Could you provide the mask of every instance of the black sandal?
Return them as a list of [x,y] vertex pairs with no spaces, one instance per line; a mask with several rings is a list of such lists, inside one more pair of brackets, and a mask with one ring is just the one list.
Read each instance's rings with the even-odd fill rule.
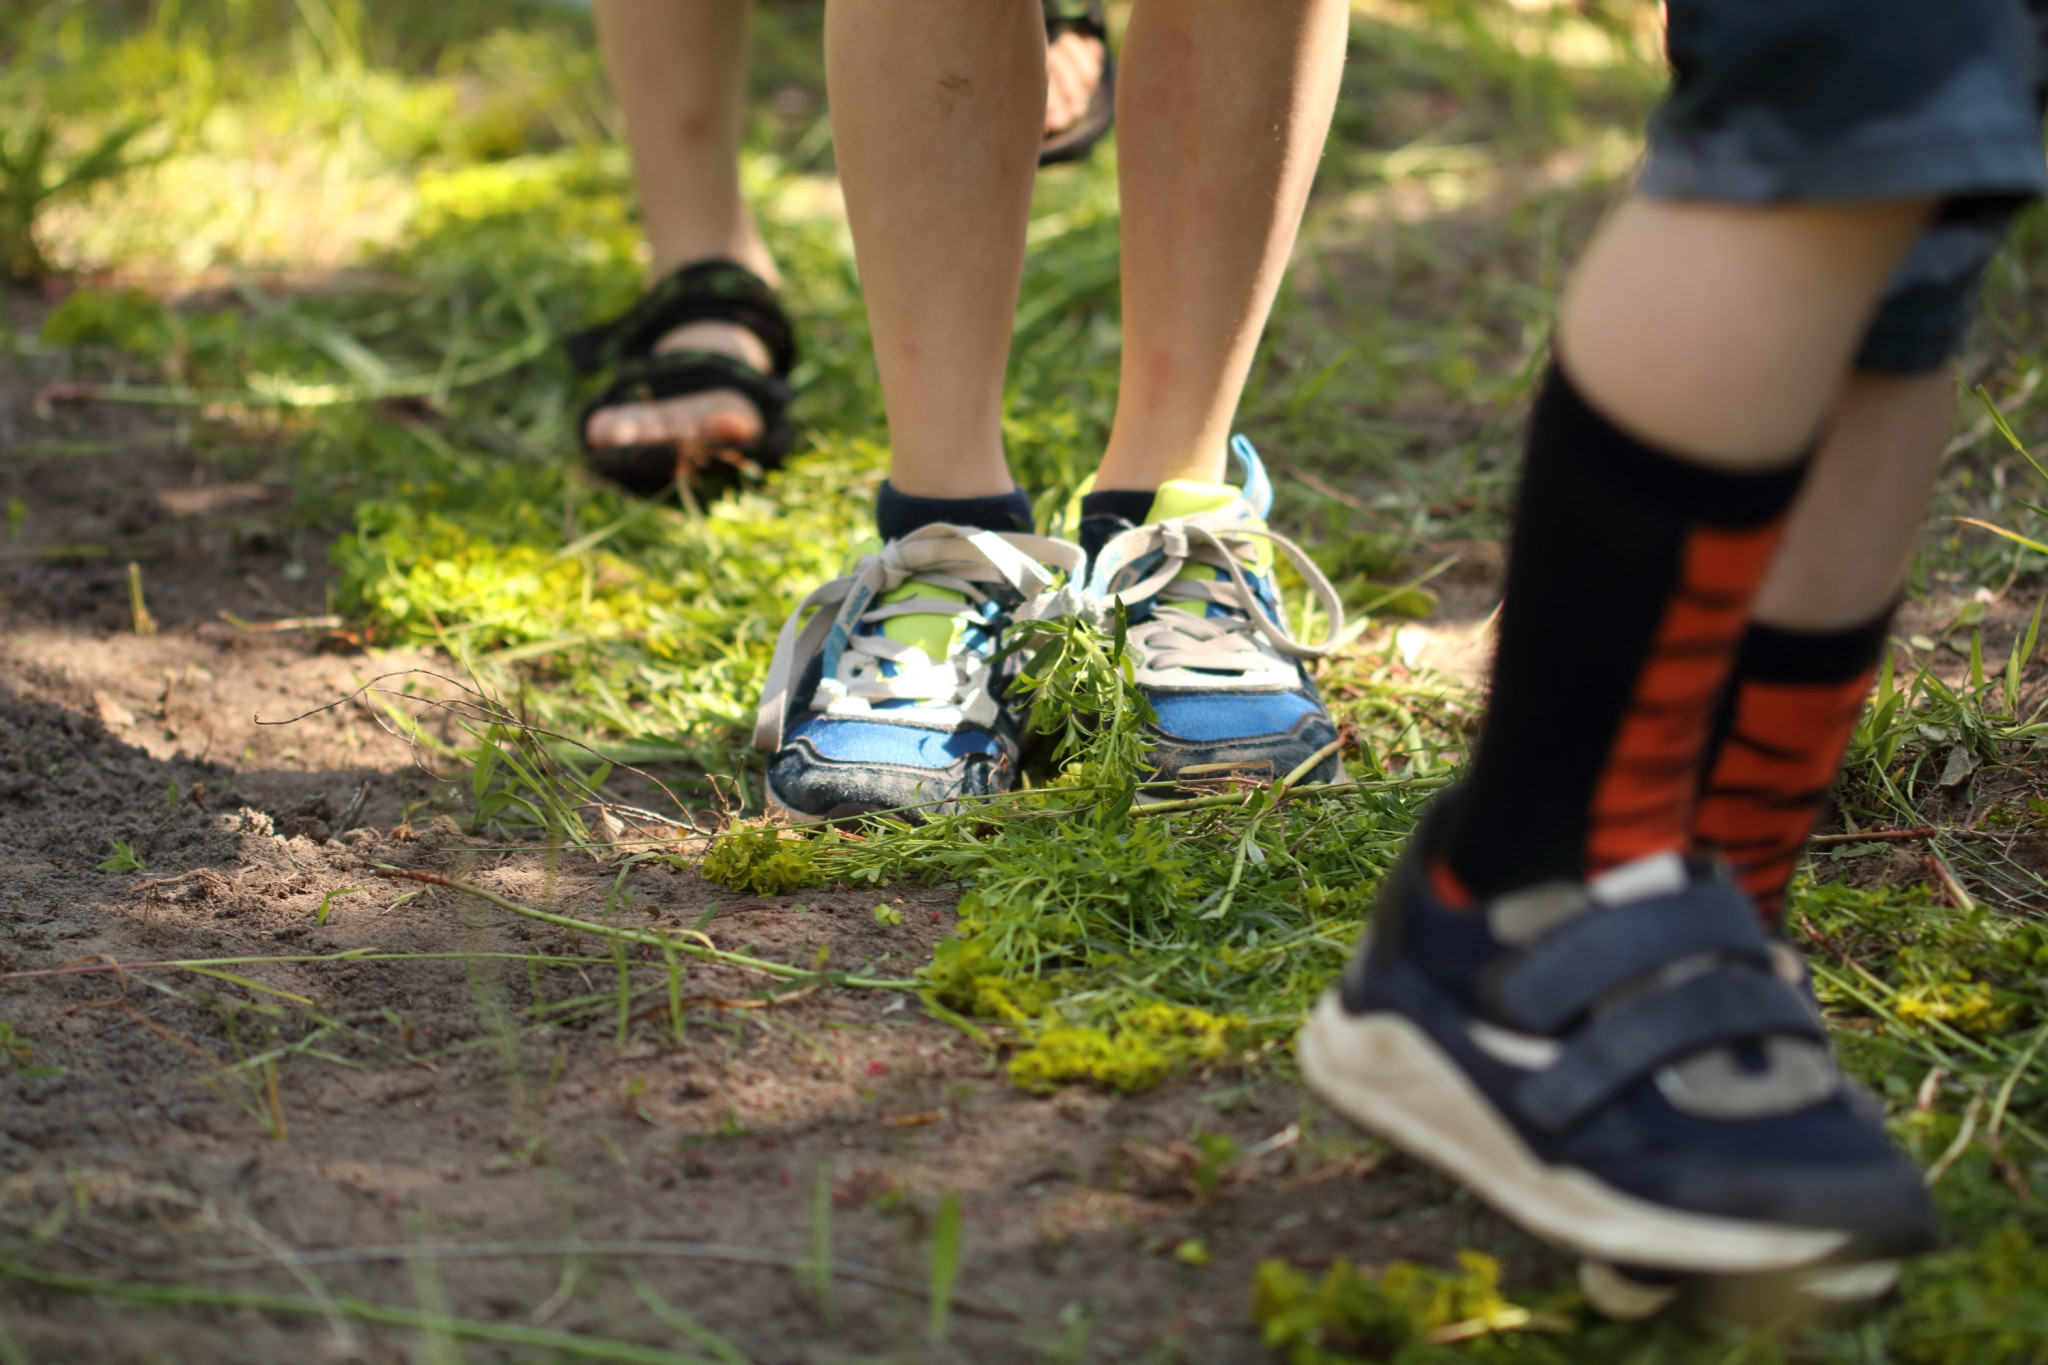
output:
[[1048,44],[1070,31],[1095,39],[1103,46],[1102,76],[1081,119],[1043,141],[1037,164],[1041,167],[1084,159],[1109,132],[1114,122],[1115,92],[1115,60],[1109,44],[1105,9],[1100,0],[1042,0]]
[[[699,467],[692,483],[733,482],[743,467],[776,468],[794,443],[796,430],[787,413],[792,394],[787,380],[797,355],[793,329],[773,290],[752,272],[730,260],[713,259],[682,266],[652,286],[631,308],[613,321],[567,336],[563,344],[575,369],[586,376],[610,369],[612,381],[579,414],[577,436],[586,466],[593,473],[645,498],[659,495],[677,480],[680,453],[675,442],[595,447],[588,439],[589,420],[599,410],[627,403],[642,403],[723,390],[735,391],[754,405],[762,421],[761,436],[742,446],[711,449],[716,462]],[[701,350],[654,351],[661,338],[678,327],[703,320],[741,325],[761,340],[771,355],[771,371],[765,374],[731,355]],[[701,476],[723,470],[726,477],[705,479]]]

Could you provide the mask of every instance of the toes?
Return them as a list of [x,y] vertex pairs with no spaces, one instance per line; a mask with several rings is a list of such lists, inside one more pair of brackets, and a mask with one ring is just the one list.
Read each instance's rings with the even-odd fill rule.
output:
[[759,438],[763,430],[762,418],[743,400],[736,400],[732,403],[706,415],[697,437],[703,444],[725,446],[743,446]]
[[656,404],[630,403],[606,407],[593,414],[586,428],[587,439],[593,446],[625,446],[650,443],[663,439],[661,412]]
[[1048,50],[1048,95],[1045,129],[1048,134],[1056,133],[1076,123],[1084,114],[1102,78],[1105,51],[1100,41],[1082,34],[1068,33],[1062,35]]

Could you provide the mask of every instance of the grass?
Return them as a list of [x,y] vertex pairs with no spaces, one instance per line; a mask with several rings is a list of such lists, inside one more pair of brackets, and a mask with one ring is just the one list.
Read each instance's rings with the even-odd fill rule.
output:
[[[179,6],[29,6],[0,23],[0,213],[13,261],[70,272],[73,289],[35,334],[7,328],[10,346],[77,356],[76,400],[152,405],[188,417],[193,448],[221,474],[285,480],[298,494],[275,533],[335,532],[333,610],[377,641],[438,647],[475,690],[437,757],[450,779],[438,800],[481,833],[605,861],[619,854],[586,815],[619,764],[653,765],[679,828],[734,827],[703,859],[705,874],[758,894],[809,884],[958,883],[966,923],[915,980],[724,954],[691,937],[525,907],[457,878],[398,874],[570,932],[579,948],[527,955],[529,1000],[478,999],[495,1032],[464,1046],[508,1049],[558,1023],[681,1034],[680,959],[716,960],[789,986],[910,989],[1004,1058],[1017,1084],[1140,1090],[1181,1069],[1281,1069],[1292,1024],[1341,963],[1417,805],[1454,773],[1475,701],[1407,656],[1399,622],[1432,606],[1431,570],[1503,534],[1520,422],[1569,256],[1626,178],[1659,85],[1652,6],[1622,0],[1573,8],[1358,0],[1345,96],[1299,256],[1241,414],[1281,475],[1278,522],[1313,548],[1375,629],[1324,673],[1357,787],[1217,792],[1173,808],[1132,806],[1133,699],[1100,639],[1060,634],[1031,666],[1064,750],[1032,790],[929,823],[806,839],[757,828],[759,760],[743,745],[777,625],[864,530],[887,455],[848,240],[833,190],[812,4],[762,5],[745,179],[786,273],[807,356],[797,376],[810,443],[786,469],[704,508],[632,503],[577,476],[571,428],[582,392],[552,340],[630,300],[642,271],[628,179],[584,19],[548,6],[304,1],[290,10],[199,0]],[[2038,922],[2048,821],[2037,626],[1993,625],[1991,598],[2041,589],[2048,481],[2027,451],[2048,428],[2042,335],[2048,227],[2033,214],[1992,275],[1984,327],[1957,376],[1983,402],[1964,411],[1912,593],[1947,616],[1900,651],[1857,735],[1839,801],[1849,823],[1794,899],[1846,1062],[1887,1100],[1897,1134],[1933,1172],[1953,1242],[1911,1270],[1900,1301],[1854,1322],[1759,1335],[1590,1323],[1565,1293],[1502,1297],[1486,1266],[1303,1278],[1268,1267],[1255,1291],[1270,1342],[1291,1360],[2021,1362],[2048,1354],[2048,1226],[2033,1192],[2048,1164],[2048,940]],[[1114,151],[1040,179],[1005,422],[1016,473],[1051,526],[1107,433],[1117,341]],[[357,1027],[265,993],[224,958],[126,966],[201,979],[235,1060],[209,1055],[210,1079],[282,1141],[277,1066]],[[412,1326],[440,1344],[472,1340],[603,1359],[699,1357],[326,1296],[240,1295],[54,1276],[17,1248],[0,1274],[149,1307],[201,1303]],[[943,1337],[960,1269],[958,1203],[942,1205],[931,1251],[929,1336]],[[1861,869],[1902,846],[1929,860],[1910,886],[1875,890]],[[731,1349],[642,1295],[650,1314],[715,1359]],[[830,1202],[820,1202],[813,1292],[830,1297]],[[606,988],[549,998],[566,969],[610,976]],[[395,684],[384,700],[405,715],[424,705]],[[9,1033],[8,1065],[27,1066],[29,1042]]]

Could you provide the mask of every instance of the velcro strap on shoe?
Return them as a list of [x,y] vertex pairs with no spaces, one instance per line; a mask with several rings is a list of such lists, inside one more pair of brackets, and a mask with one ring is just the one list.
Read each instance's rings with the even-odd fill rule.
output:
[[1501,973],[1485,985],[1487,1003],[1504,1024],[1552,1035],[1610,993],[1655,970],[1702,954],[1719,954],[1771,967],[1770,945],[1750,904],[1733,885],[1719,880],[1696,882],[1681,893],[1637,901],[1615,908],[1593,910],[1548,935],[1523,954],[1504,964]]
[[683,266],[657,282],[625,313],[606,323],[571,334],[562,342],[577,372],[589,375],[626,359],[648,356],[663,335],[695,321],[729,322],[753,333],[769,351],[774,375],[786,378],[797,357],[793,328],[774,291],[754,273],[732,261],[714,259]]
[[1801,1036],[1824,1042],[1825,1027],[1795,991],[1775,975],[1744,966],[1721,967],[1678,984],[1630,999],[1598,1015],[1569,1037],[1561,1057],[1553,1066],[1521,1082],[1515,1103],[1529,1122],[1547,1132],[1562,1132],[1575,1126],[1631,1085],[1664,1066],[1714,1046],[1774,1035]]

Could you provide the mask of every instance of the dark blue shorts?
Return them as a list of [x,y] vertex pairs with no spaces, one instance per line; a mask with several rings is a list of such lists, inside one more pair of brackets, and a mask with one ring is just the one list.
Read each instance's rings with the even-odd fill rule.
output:
[[1944,206],[1894,278],[1857,360],[1863,369],[1923,374],[1945,364],[1968,332],[1982,275],[2021,206],[2048,189],[2041,115],[2048,90],[2048,0],[1668,0],[1668,46],[1675,77],[1671,94],[1653,119],[1641,190],[1651,196],[1758,205],[1933,198]]

